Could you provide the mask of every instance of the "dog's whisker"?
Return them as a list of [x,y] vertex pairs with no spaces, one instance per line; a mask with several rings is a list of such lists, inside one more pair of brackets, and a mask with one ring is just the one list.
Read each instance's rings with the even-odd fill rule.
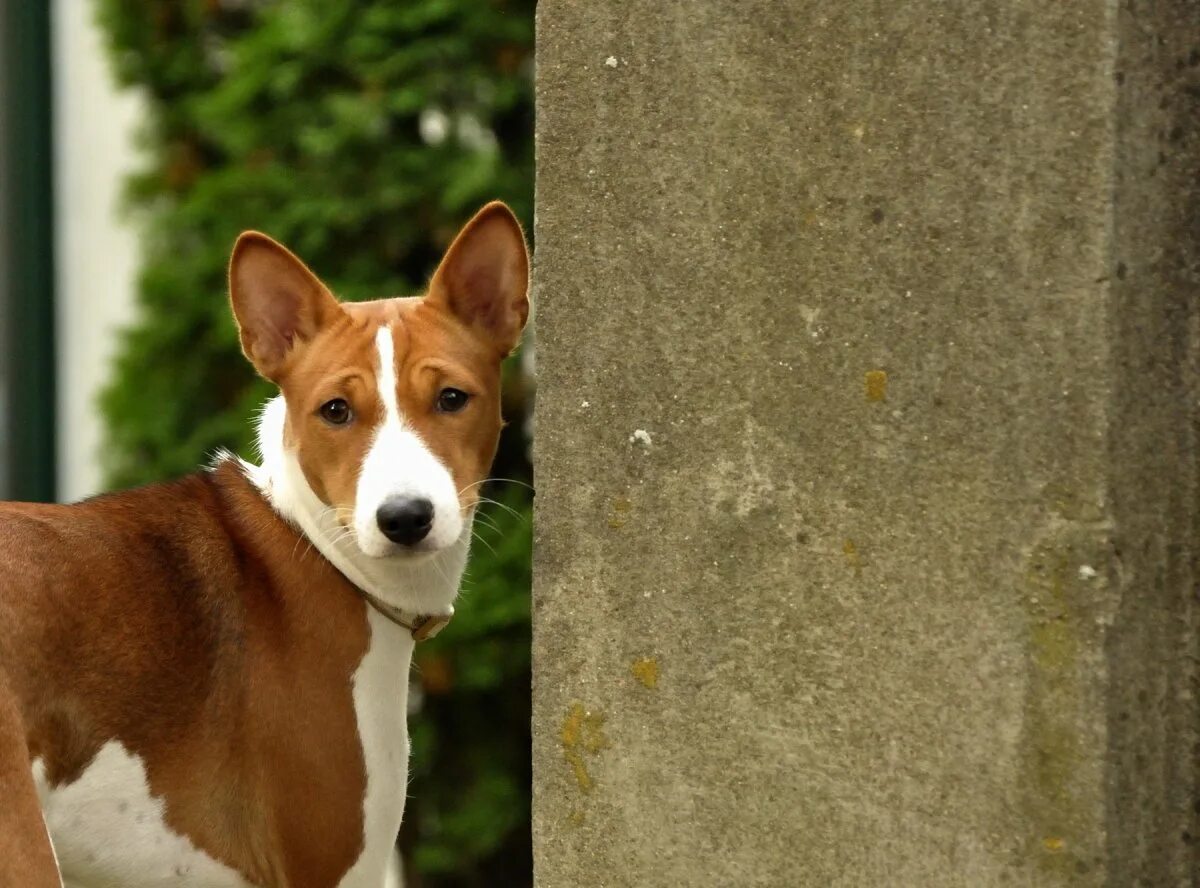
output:
[[502,532],[501,528],[496,519],[488,515],[479,514],[475,516],[477,522],[478,522],[487,528],[497,532]]
[[450,584],[450,579],[446,573],[440,559],[434,557],[432,563],[443,581]]
[[458,492],[460,496],[465,492],[474,487],[489,483],[509,483],[518,485],[526,488],[531,491],[535,490],[533,486],[525,482],[515,479],[495,477],[486,478],[468,485]]
[[[297,539],[290,556],[292,560],[298,560],[306,557],[312,549],[312,541],[306,535],[302,534],[297,537]],[[298,552],[301,543],[305,543],[305,547],[303,551]]]
[[474,529],[473,532],[477,537],[482,537],[485,531],[491,533],[499,538],[503,537],[503,533],[497,528],[489,526],[484,526],[481,528]]
[[498,553],[492,545],[478,533],[473,530],[472,533],[472,537],[487,547],[494,557],[499,557]]
[[526,516],[511,506],[501,502],[492,499],[480,498],[479,503],[488,504],[505,510],[510,513],[519,520],[524,521]]

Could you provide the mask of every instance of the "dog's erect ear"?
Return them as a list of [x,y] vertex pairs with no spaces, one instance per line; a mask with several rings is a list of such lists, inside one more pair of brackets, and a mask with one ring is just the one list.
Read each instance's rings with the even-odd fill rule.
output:
[[529,314],[528,288],[529,262],[524,237],[519,223],[510,209],[501,202],[492,202],[483,207],[464,227],[451,245],[431,281],[428,299],[447,308],[463,322],[479,331],[495,344],[502,357],[516,346]]
[[262,375],[276,382],[287,358],[295,346],[309,340],[343,312],[328,288],[293,254],[268,236],[249,230],[240,235],[232,251],[229,273],[229,285],[232,308],[239,327],[242,350]]

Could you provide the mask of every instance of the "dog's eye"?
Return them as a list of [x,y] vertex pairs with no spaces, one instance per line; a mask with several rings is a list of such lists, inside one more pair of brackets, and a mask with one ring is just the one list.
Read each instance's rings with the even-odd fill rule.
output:
[[352,411],[347,401],[341,398],[337,398],[324,403],[319,409],[320,417],[332,425],[344,425],[352,418]]
[[466,392],[453,388],[448,387],[441,390],[438,396],[437,403],[437,408],[439,412],[448,413],[456,413],[464,408],[469,398]]

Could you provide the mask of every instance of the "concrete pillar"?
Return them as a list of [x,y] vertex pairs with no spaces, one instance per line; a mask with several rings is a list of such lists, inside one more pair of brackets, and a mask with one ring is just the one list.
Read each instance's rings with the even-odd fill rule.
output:
[[963,3],[789,0],[706,3],[689,0],[545,0],[539,6],[537,259],[538,369],[534,675],[535,859],[539,886],[921,886],[1198,884],[1197,819],[1197,417],[1199,336],[1200,11],[1188,0]]

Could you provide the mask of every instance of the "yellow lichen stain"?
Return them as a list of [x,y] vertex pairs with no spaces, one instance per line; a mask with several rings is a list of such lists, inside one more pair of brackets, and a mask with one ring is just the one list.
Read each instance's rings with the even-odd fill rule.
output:
[[1030,546],[1024,580],[1024,603],[1028,630],[1026,693],[1021,744],[1021,789],[1023,813],[1033,827],[1027,839],[1034,864],[1043,872],[1065,880],[1074,875],[1079,865],[1093,855],[1097,830],[1093,814],[1083,801],[1087,762],[1084,740],[1077,723],[1078,713],[1086,711],[1090,691],[1086,652],[1095,639],[1088,635],[1092,622],[1085,610],[1092,594],[1078,575],[1077,565],[1094,560],[1087,535],[1077,536],[1069,530],[1059,530]]
[[578,827],[582,826],[586,819],[585,812],[577,809],[571,812],[568,818],[570,825],[574,827]]
[[882,370],[872,370],[866,372],[864,378],[866,399],[870,402],[883,402],[886,398],[888,377],[886,372]]
[[652,656],[635,659],[631,665],[631,672],[645,688],[656,689],[659,677],[659,667],[657,659]]
[[843,547],[843,553],[846,559],[848,565],[854,572],[856,577],[861,577],[862,573],[862,559],[857,547],[852,539],[847,538],[844,542]]
[[587,768],[584,753],[594,755],[611,744],[603,732],[604,717],[602,713],[587,711],[581,703],[575,703],[570,708],[564,720],[561,731],[561,741],[564,752],[564,757],[572,769],[573,774],[582,791],[589,792],[593,789],[594,783]]
[[619,529],[623,527],[628,523],[633,506],[632,502],[627,497],[618,497],[613,500],[612,509],[608,521],[608,526],[613,529]]

